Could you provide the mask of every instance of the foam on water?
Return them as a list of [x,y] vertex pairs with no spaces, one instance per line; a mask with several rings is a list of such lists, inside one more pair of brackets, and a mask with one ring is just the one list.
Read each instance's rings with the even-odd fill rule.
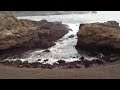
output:
[[[90,14],[92,13],[84,14],[77,14],[63,15],[59,15],[43,16],[30,16],[22,17],[18,17],[18,19],[29,19],[38,21],[44,19],[48,20],[49,21],[62,21],[63,23],[68,25],[72,30],[71,32],[70,30],[68,34],[67,34],[62,38],[57,41],[55,46],[54,46],[48,49],[52,52],[42,52],[45,50],[38,50],[28,53],[28,52],[23,54],[23,57],[18,58],[21,59],[23,61],[28,60],[29,62],[33,62],[38,60],[39,59],[43,59],[39,62],[43,62],[43,60],[47,59],[49,59],[49,61],[47,63],[53,64],[52,63],[57,61],[61,59],[65,60],[69,62],[69,61],[73,61],[78,60],[78,59],[80,56],[84,56],[88,59],[90,60],[96,57],[90,57],[84,54],[83,53],[79,54],[78,53],[74,46],[75,46],[77,42],[77,41],[76,37],[77,39],[76,33],[78,32],[79,28],[79,24],[82,23],[100,22],[103,22],[111,20],[115,20],[120,23],[120,11],[98,11],[98,13],[96,14]],[[73,38],[69,38],[67,37],[71,35],[75,35],[74,36]]]

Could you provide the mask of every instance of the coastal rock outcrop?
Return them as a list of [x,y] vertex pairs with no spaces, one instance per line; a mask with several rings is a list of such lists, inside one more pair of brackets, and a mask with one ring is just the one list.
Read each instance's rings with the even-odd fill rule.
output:
[[68,26],[65,25],[60,22],[49,22],[46,20],[37,21],[27,20],[22,20],[24,19],[19,20],[12,16],[4,14],[0,14],[0,57],[4,56],[5,59],[5,55],[7,55],[6,57],[12,54],[18,54],[19,52],[23,52],[29,50],[38,49],[36,48],[45,49],[51,47],[51,46],[55,45],[55,41],[56,41],[61,38],[66,34],[70,31],[69,30]]
[[78,49],[82,49],[90,51],[96,51],[106,53],[120,52],[120,30],[119,23],[115,21],[106,21],[108,22],[100,23],[94,23],[80,24],[78,33],[77,34],[78,39],[76,47]]

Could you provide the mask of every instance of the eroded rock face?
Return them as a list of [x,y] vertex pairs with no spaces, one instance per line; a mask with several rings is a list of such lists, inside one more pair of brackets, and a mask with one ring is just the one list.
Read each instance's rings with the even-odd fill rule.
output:
[[119,23],[115,21],[107,21],[109,22],[101,23],[95,23],[85,24],[81,24],[79,28],[79,32],[77,33],[78,41],[76,46],[77,50],[79,48],[81,49],[94,51],[95,49],[95,51],[106,52],[120,52],[120,30]]
[[66,34],[70,31],[69,30],[68,27],[60,22],[49,22],[46,20],[37,21],[25,20],[17,20],[15,17],[4,14],[0,14],[0,57],[5,56],[5,54],[12,55],[10,54],[14,54],[12,53],[18,54],[18,52],[23,52],[28,50],[35,49],[39,48],[44,49],[48,48],[54,45],[55,45],[55,41],[61,38]]

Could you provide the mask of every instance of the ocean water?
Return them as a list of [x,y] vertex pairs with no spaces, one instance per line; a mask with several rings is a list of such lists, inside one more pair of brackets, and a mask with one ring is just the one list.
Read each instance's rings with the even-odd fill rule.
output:
[[[97,11],[97,14],[88,13],[86,14],[75,14],[63,15],[59,15],[43,16],[32,16],[16,17],[19,19],[28,19],[38,21],[44,19],[48,20],[49,21],[61,21],[63,23],[68,25],[72,30],[73,31],[69,31],[69,33],[64,36],[64,37],[60,39],[56,42],[55,41],[56,45],[48,49],[52,52],[44,52],[44,50],[36,50],[29,52],[24,53],[19,57],[11,60],[21,59],[23,61],[28,60],[30,62],[34,62],[38,60],[39,59],[41,59],[40,63],[41,62],[43,62],[43,60],[47,59],[50,61],[46,62],[51,64],[57,61],[63,59],[61,60],[66,60],[67,62],[74,61],[78,60],[79,58],[79,57],[83,56],[88,59],[90,60],[94,58],[96,58],[97,57],[92,57],[86,54],[81,52],[82,53],[78,53],[78,52],[75,48],[75,46],[77,42],[77,38],[76,33],[77,33],[79,29],[79,25],[82,23],[86,23],[99,22],[103,22],[107,21],[114,20],[120,23],[120,11]],[[73,38],[67,38],[71,35],[75,35],[74,36]]]
[[78,23],[82,23],[97,22],[102,22],[110,20],[115,20],[119,22],[120,22],[120,11],[97,11],[97,14],[88,13],[86,14],[76,14],[62,15],[57,15],[43,16],[30,16],[18,17],[18,19],[22,19],[20,18],[25,19],[29,19],[38,21],[44,19],[45,19],[49,21],[62,21],[64,23],[74,23],[72,24]]

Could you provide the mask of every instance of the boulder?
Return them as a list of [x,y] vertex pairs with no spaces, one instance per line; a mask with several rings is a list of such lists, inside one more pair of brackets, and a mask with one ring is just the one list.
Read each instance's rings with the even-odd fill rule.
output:
[[76,49],[79,49],[77,50],[81,49],[89,51],[96,51],[106,53],[120,52],[120,30],[119,23],[115,21],[106,21],[108,22],[100,23],[92,23],[82,24],[79,26],[79,30],[77,34],[78,39],[76,47]]
[[74,38],[74,35],[70,35],[70,36],[67,37],[69,38]]
[[51,50],[47,49],[42,52],[51,52],[49,51]]
[[41,61],[41,59],[36,60],[39,61]]
[[49,61],[49,59],[44,59],[46,60],[42,60],[45,62]]
[[20,60],[16,60],[15,62],[14,60],[14,64],[17,65],[22,65],[24,63]]
[[67,62],[63,60],[61,60],[56,61],[60,64],[65,64]]

